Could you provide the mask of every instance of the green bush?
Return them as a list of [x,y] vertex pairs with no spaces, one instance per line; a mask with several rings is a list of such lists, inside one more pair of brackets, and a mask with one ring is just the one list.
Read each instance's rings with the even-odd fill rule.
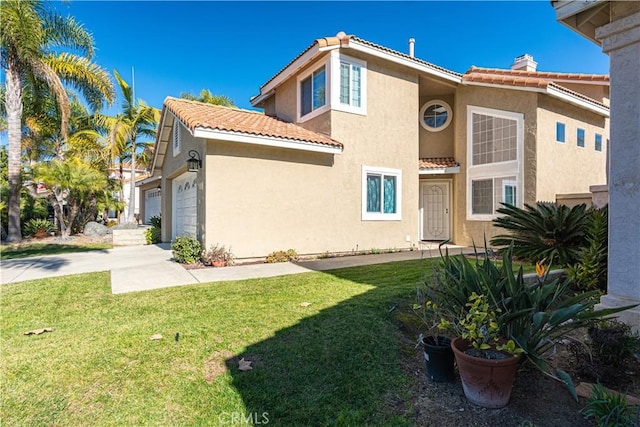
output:
[[497,320],[502,336],[512,340],[525,351],[526,359],[547,374],[567,384],[573,396],[577,399],[571,379],[567,373],[561,370],[553,371],[546,358],[553,352],[556,342],[565,337],[574,330],[592,325],[595,321],[632,307],[624,307],[613,309],[593,310],[597,300],[598,291],[575,294],[570,290],[568,281],[558,279],[547,281],[548,271],[543,273],[536,284],[530,285],[525,283],[522,267],[514,274],[512,261],[513,247],[511,246],[504,252],[501,265],[491,261],[487,247],[483,256],[476,255],[475,263],[463,256],[453,257],[447,254],[443,256],[441,270],[432,289],[449,319],[462,319],[467,315],[469,298],[474,294],[486,296],[492,308],[498,313]]
[[195,238],[188,236],[179,236],[172,244],[172,251],[175,261],[182,264],[191,264],[200,260],[202,249],[200,242]]
[[149,244],[156,244],[161,242],[161,229],[154,226],[151,227],[145,230],[145,235],[146,243]]
[[275,251],[269,254],[266,258],[266,263],[272,263],[287,262],[293,260],[297,260],[298,256],[297,252],[293,249],[289,249],[286,251],[281,250],[279,251]]
[[50,233],[55,231],[54,225],[49,221],[45,219],[32,219],[27,221],[23,228],[24,228],[23,233],[25,236],[36,237],[47,237]]
[[568,268],[568,276],[576,290],[582,291],[598,289],[605,292],[607,288],[608,254],[608,207],[600,209],[592,209],[589,213],[589,222],[586,233],[586,246],[581,249],[579,255],[579,262],[573,265]]
[[585,244],[586,231],[589,223],[589,212],[584,204],[571,208],[553,203],[538,202],[535,206],[525,205],[525,209],[505,204],[496,211],[503,216],[493,219],[494,225],[509,230],[510,234],[499,235],[491,240],[491,245],[502,247],[502,252],[513,243],[513,253],[516,257],[530,260],[532,263],[541,262],[566,266],[576,263],[579,259],[581,249]]
[[151,226],[156,228],[161,229],[161,217],[159,216],[152,216],[149,220]]
[[586,418],[594,418],[598,427],[638,427],[640,420],[640,415],[638,415],[638,408],[630,404],[626,401],[625,397],[618,393],[608,393],[600,383],[593,387],[586,407],[581,411]]

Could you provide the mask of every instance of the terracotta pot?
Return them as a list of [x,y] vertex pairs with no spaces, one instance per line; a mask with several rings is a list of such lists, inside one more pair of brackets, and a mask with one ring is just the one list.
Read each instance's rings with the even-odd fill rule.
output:
[[502,408],[508,404],[519,359],[505,352],[497,352],[509,356],[504,359],[486,359],[472,356],[465,353],[471,346],[469,342],[458,337],[452,341],[451,346],[455,356],[465,395],[470,402],[486,408]]
[[226,265],[226,261],[220,260],[214,260],[216,261],[212,261],[211,264],[214,267],[225,267]]
[[451,342],[450,338],[442,336],[432,337],[430,336],[423,339],[424,352],[424,356],[426,367],[426,374],[430,381],[437,382],[449,382],[453,380],[454,376],[454,355],[451,346]]

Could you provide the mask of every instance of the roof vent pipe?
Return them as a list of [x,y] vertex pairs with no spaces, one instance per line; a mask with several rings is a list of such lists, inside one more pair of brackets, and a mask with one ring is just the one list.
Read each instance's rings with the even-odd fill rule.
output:
[[414,50],[415,40],[414,38],[410,38],[409,41],[409,56],[413,58],[414,56]]

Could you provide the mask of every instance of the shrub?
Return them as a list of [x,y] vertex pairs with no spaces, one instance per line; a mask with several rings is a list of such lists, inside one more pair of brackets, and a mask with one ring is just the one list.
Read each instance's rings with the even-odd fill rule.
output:
[[49,221],[45,219],[30,219],[24,226],[24,234],[27,236],[39,237],[40,238],[48,236],[50,233],[55,231],[54,225]]
[[161,229],[161,217],[159,216],[152,216],[149,220],[151,226],[156,228]]
[[269,263],[287,262],[293,260],[297,260],[298,256],[297,252],[294,249],[290,249],[286,251],[279,250],[281,251],[275,251],[269,254],[266,258],[266,262]]
[[161,229],[157,227],[153,226],[145,230],[145,235],[146,243],[149,244],[156,244],[161,242]]
[[202,257],[202,261],[207,264],[210,264],[216,261],[223,262],[227,265],[232,265],[235,257],[231,251],[231,247],[227,250],[224,245],[219,247],[217,243],[211,246],[207,251],[203,252]]
[[573,265],[568,268],[568,276],[575,288],[580,291],[598,289],[606,293],[607,285],[607,274],[608,266],[607,262],[608,252],[608,207],[600,209],[592,209],[589,213],[589,220],[586,235],[586,246],[581,249],[579,255],[579,263]]
[[511,246],[504,252],[501,266],[491,261],[487,247],[483,258],[477,255],[474,263],[465,257],[452,257],[447,254],[443,257],[441,271],[437,278],[434,291],[437,295],[442,308],[448,313],[448,318],[461,319],[467,315],[467,304],[473,294],[485,295],[491,307],[498,314],[496,320],[500,329],[500,335],[514,340],[518,347],[523,349],[527,359],[543,372],[566,384],[574,397],[577,398],[571,379],[567,373],[561,370],[553,371],[546,358],[554,348],[557,341],[565,337],[573,330],[591,325],[598,320],[629,308],[630,306],[612,309],[594,310],[597,299],[598,291],[587,292],[573,295],[569,288],[569,282],[558,279],[547,281],[548,271],[540,273],[538,283],[531,285],[525,284],[522,266],[514,274],[512,262],[513,247]]
[[535,263],[540,261],[550,264],[572,265],[578,261],[580,249],[585,243],[585,235],[589,220],[589,214],[586,205],[582,204],[571,208],[553,203],[538,202],[535,206],[525,205],[525,209],[505,204],[496,211],[503,215],[493,220],[494,225],[509,230],[510,234],[498,235],[490,241],[492,245],[502,247],[502,252],[513,243],[513,256],[527,259]]
[[594,418],[598,427],[634,427],[639,426],[640,416],[637,408],[627,402],[624,396],[618,393],[606,391],[600,383],[593,387],[586,407],[581,411],[586,418]]
[[202,249],[200,242],[195,238],[188,236],[179,236],[172,244],[172,251],[175,261],[182,264],[191,264],[200,260]]

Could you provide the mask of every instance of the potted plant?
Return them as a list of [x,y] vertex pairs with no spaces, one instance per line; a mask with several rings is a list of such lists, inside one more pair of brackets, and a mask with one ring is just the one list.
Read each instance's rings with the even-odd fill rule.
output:
[[522,351],[513,340],[507,340],[500,336],[500,328],[497,322],[496,312],[500,309],[492,309],[489,304],[485,295],[479,295],[474,292],[469,297],[464,314],[455,323],[443,319],[439,327],[460,331],[461,336],[454,339],[451,343],[451,347],[454,353],[465,395],[470,402],[486,408],[501,408],[507,405],[509,401],[513,382]]
[[430,381],[437,382],[449,382],[454,380],[454,355],[451,345],[451,339],[448,337],[439,333],[439,326],[443,315],[435,302],[427,298],[424,291],[429,289],[426,285],[424,289],[418,287],[418,299],[417,303],[413,305],[413,312],[417,315],[421,322],[426,328],[426,334],[420,333],[416,344],[416,348],[422,346],[426,369],[426,374]]
[[234,256],[231,251],[232,248],[226,249],[224,245],[219,247],[217,243],[211,246],[208,251],[204,252],[202,256],[202,260],[206,265],[210,265],[214,267],[222,267],[233,264]]

